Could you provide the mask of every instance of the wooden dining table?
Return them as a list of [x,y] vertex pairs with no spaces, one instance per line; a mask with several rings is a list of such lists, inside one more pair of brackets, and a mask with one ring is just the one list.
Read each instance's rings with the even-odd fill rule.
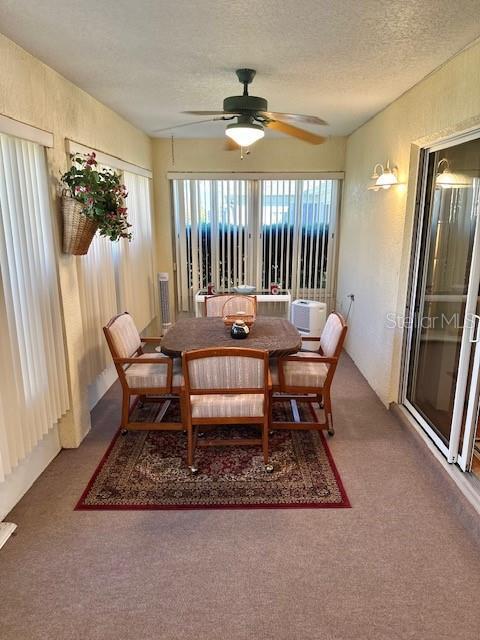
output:
[[275,317],[257,316],[247,338],[241,340],[232,338],[230,334],[230,328],[225,325],[222,318],[213,317],[191,318],[184,318],[177,321],[167,332],[163,338],[160,350],[165,354],[172,357],[179,357],[183,352],[210,347],[242,347],[265,350],[269,352],[269,356],[275,358],[296,353],[301,349],[301,336],[297,329],[286,319]]

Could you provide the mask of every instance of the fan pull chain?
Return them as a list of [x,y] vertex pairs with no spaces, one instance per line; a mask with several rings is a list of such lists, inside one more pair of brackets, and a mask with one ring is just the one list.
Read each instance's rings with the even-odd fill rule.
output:
[[[250,150],[249,147],[240,147],[241,155],[241,160],[243,160],[245,156],[250,154]],[[245,152],[244,150],[245,148]]]
[[172,166],[175,166],[175,158],[174,141],[174,137],[172,134],[171,139],[171,152]]

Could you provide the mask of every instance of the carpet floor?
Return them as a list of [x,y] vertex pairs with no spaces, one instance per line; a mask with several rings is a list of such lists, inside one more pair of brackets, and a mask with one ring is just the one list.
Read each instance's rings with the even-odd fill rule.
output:
[[0,639],[5,640],[293,640],[444,640],[449,639],[478,640],[477,612],[480,608],[480,557],[478,543],[455,509],[455,490],[436,461],[381,404],[349,358],[342,357],[333,388],[336,435],[328,442],[351,501],[352,509],[195,510],[183,511],[74,511],[74,506],[118,427],[120,392],[115,385],[92,412],[93,429],[79,449],[62,451],[7,518],[18,524],[18,532],[0,551]]
[[[216,426],[208,432],[209,439],[237,439],[240,446],[198,447],[194,458],[199,472],[193,477],[186,464],[186,435],[177,432],[159,431],[132,431],[125,434],[117,433],[77,505],[76,509],[202,509],[225,508],[337,508],[350,506],[323,432],[314,431],[274,430],[269,437],[270,461],[274,469],[273,473],[265,472],[261,446],[241,446],[241,439],[258,437],[260,429],[256,426]],[[146,403],[133,409],[132,422],[154,422],[158,414],[166,422],[181,423],[179,402],[170,400],[166,402]],[[278,422],[293,422],[294,415],[290,401],[276,401],[273,406],[273,421]],[[297,402],[296,409],[302,422],[314,422],[317,418],[313,403]]]

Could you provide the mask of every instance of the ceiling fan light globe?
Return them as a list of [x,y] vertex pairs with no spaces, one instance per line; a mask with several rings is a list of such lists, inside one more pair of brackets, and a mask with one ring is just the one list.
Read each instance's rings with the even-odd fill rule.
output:
[[261,125],[253,124],[236,123],[227,126],[225,134],[241,147],[248,147],[264,137],[264,130]]

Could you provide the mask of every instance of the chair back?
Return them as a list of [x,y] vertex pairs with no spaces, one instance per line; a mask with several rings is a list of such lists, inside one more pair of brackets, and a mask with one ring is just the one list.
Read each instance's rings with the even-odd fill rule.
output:
[[229,294],[217,294],[215,295],[207,296],[204,301],[205,305],[205,313],[206,317],[223,317],[223,308],[227,300],[233,296]]
[[236,295],[230,297],[225,301],[222,312],[222,317],[239,313],[252,316],[256,316],[257,301],[256,296],[244,295]]
[[347,326],[343,317],[335,312],[329,315],[321,335],[320,342],[320,351],[324,356],[332,358],[338,358],[342,349],[347,330]]
[[111,319],[103,329],[109,347],[113,358],[126,358],[130,357],[140,349],[141,345],[141,339],[132,317],[127,311]]
[[212,394],[245,393],[265,393],[268,387],[268,352],[255,349],[233,348],[213,348],[194,350],[183,354],[183,369],[187,393],[199,394],[204,393]]

